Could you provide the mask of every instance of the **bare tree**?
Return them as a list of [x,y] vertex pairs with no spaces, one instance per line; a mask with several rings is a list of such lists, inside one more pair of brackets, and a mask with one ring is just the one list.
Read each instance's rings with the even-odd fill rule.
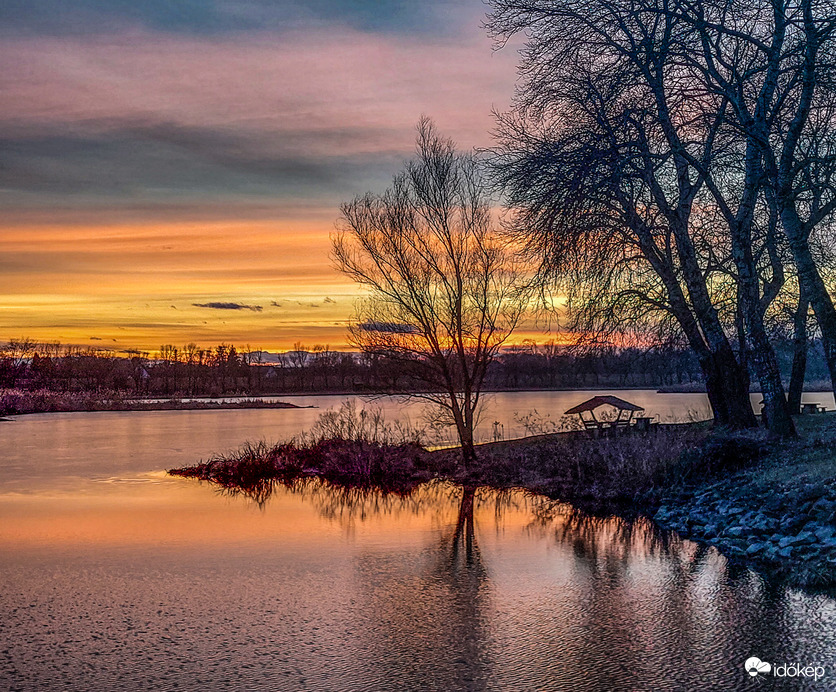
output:
[[831,0],[732,0],[720,2],[712,0],[677,0],[663,9],[690,27],[699,48],[691,63],[700,69],[704,83],[729,102],[729,119],[739,128],[763,175],[767,193],[778,214],[796,266],[799,284],[813,309],[820,329],[833,385],[836,389],[836,311],[810,241],[817,226],[828,221],[836,210],[836,87],[833,77],[833,58],[836,47],[836,17]]
[[18,379],[24,372],[27,362],[38,352],[38,345],[36,341],[28,338],[12,339],[0,346],[0,384],[10,387],[15,387]]
[[417,156],[394,180],[392,187],[380,195],[369,193],[343,205],[339,230],[333,239],[333,256],[337,268],[368,289],[368,295],[359,305],[349,333],[352,343],[368,353],[384,355],[399,362],[426,390],[409,394],[432,402],[443,410],[459,435],[465,467],[475,459],[474,432],[486,370],[523,316],[529,299],[522,266],[505,238],[500,237],[493,222],[491,200],[476,157],[456,152],[453,142],[439,135],[431,121],[423,117],[418,125]]
[[[741,59],[737,53],[717,57],[711,35],[705,40],[697,19],[704,2],[687,0],[676,3],[663,0],[494,0],[490,28],[500,40],[523,30],[527,35],[514,119],[506,117],[500,124],[510,164],[501,176],[522,212],[522,231],[550,248],[565,266],[567,258],[584,260],[593,280],[585,307],[604,319],[613,317],[607,306],[630,307],[634,315],[667,314],[673,317],[703,363],[708,391],[718,422],[751,425],[745,367],[750,360],[761,384],[772,434],[794,436],[776,357],[764,324],[766,312],[786,281],[780,243],[778,196],[763,183],[767,176],[760,146],[735,123],[736,100],[732,92],[713,83],[712,58],[724,68],[728,61]],[[717,2],[730,35],[758,19],[740,2]],[[734,288],[734,318],[740,346],[738,360],[732,358],[722,314],[730,286]],[[771,103],[769,68],[757,61],[748,66],[760,76],[755,100]],[[578,238],[577,226],[588,229],[582,255],[570,246]]]
[[[495,0],[490,30],[500,39],[522,30],[528,35],[514,111],[500,118],[500,148],[495,167],[516,217],[515,226],[531,252],[543,258],[541,277],[559,280],[579,329],[593,335],[627,329],[632,325],[645,332],[649,327],[681,330],[699,358],[716,422],[738,428],[756,424],[748,398],[748,372],[735,356],[712,289],[728,271],[696,216],[705,192],[705,177],[695,173],[689,157],[708,162],[716,155],[722,118],[709,116],[718,99],[683,110],[669,103],[688,101],[680,80],[670,92],[665,61],[676,56],[677,47],[671,36],[626,3],[525,0]],[[687,139],[680,136],[678,124],[687,121]]]

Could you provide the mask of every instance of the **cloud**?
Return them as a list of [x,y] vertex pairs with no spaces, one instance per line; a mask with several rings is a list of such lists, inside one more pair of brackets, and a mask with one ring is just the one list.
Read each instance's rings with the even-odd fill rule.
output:
[[209,302],[205,303],[193,303],[192,305],[196,307],[213,309],[218,310],[247,310],[255,312],[261,312],[264,308],[259,305],[250,305],[241,303],[229,302]]
[[418,328],[413,325],[387,322],[367,322],[359,324],[359,328],[363,331],[398,334],[414,334],[419,332]]
[[[330,325],[349,301],[331,305],[324,297],[358,295],[360,290],[331,267],[329,236],[341,202],[370,190],[381,191],[414,150],[414,122],[425,112],[463,148],[490,145],[491,107],[504,108],[512,94],[517,56],[511,49],[495,54],[480,24],[482,2],[391,0],[146,0],[15,0],[0,4],[0,62],[10,68],[0,72],[0,206],[4,208],[3,252],[0,261],[0,333],[29,325],[37,337],[85,342],[89,336],[132,322],[119,344],[146,348],[173,341],[260,341],[262,346],[295,342],[341,343],[344,330]],[[171,311],[189,309],[195,301],[207,307],[192,320],[178,320]],[[211,303],[229,300],[242,307],[213,307]]]
[[300,141],[312,141],[311,151],[298,153],[279,143],[272,147],[270,137],[257,133],[229,134],[219,128],[187,128],[170,124],[142,127],[120,124],[106,131],[91,127],[67,134],[54,132],[52,126],[41,132],[17,133],[0,125],[0,149],[3,153],[0,169],[0,198],[6,205],[67,200],[92,202],[119,199],[134,206],[140,200],[169,203],[173,200],[256,198],[274,203],[280,200],[310,201],[349,197],[364,187],[377,187],[387,183],[386,171],[397,169],[400,158],[388,153],[353,155],[317,154],[310,135],[286,133]]
[[511,99],[516,58],[512,50],[494,55],[484,34],[475,23],[465,40],[374,35],[343,27],[283,36],[263,33],[253,36],[173,37],[164,33],[117,34],[91,38],[0,38],[0,62],[17,67],[0,73],[0,90],[5,96],[0,126],[2,204],[42,206],[60,199],[77,203],[118,198],[125,204],[170,203],[186,199],[231,201],[245,196],[289,200],[327,200],[335,207],[344,199],[386,185],[414,148],[414,124],[422,112],[435,117],[441,130],[465,147],[490,144],[488,132],[494,125],[491,109]]
[[[462,22],[455,19],[464,13],[456,5],[442,0],[285,0],[216,0],[209,2],[198,0],[143,0],[139,2],[128,0],[72,0],[27,0],[0,4],[0,25],[4,33],[27,34],[77,35],[94,34],[130,27],[157,30],[172,34],[214,36],[248,31],[279,30],[283,31],[337,24],[366,31],[392,34],[449,33]],[[475,6],[470,6],[468,14],[472,15]]]

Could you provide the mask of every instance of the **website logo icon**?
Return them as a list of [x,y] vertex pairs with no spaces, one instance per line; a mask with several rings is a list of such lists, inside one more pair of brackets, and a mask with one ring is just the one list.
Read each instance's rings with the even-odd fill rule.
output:
[[759,675],[769,675],[772,669],[772,667],[770,663],[763,661],[756,657],[751,657],[745,661],[744,666],[748,674],[752,677],[756,677]]

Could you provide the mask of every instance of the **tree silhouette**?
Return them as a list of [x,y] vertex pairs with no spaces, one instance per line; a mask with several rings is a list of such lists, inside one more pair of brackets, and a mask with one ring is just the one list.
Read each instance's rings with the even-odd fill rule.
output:
[[350,330],[350,341],[366,353],[383,355],[397,362],[422,388],[409,394],[435,403],[455,427],[462,446],[462,460],[465,467],[475,458],[474,433],[483,385],[489,366],[524,314],[529,299],[521,264],[493,224],[490,198],[475,156],[457,153],[451,140],[442,138],[426,117],[418,124],[417,155],[394,180],[392,187],[380,195],[369,193],[343,205],[339,231],[333,239],[333,256],[337,267],[369,291],[360,304]]

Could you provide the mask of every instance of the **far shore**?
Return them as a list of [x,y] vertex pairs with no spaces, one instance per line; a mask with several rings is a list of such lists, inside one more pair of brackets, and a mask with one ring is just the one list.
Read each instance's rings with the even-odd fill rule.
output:
[[259,398],[246,398],[233,401],[206,399],[182,399],[176,398],[153,400],[100,398],[93,396],[64,396],[58,395],[54,397],[0,397],[0,421],[8,422],[14,420],[8,416],[57,413],[130,412],[225,410],[248,409],[287,409],[316,408],[312,406],[302,406],[284,401],[270,401]]

